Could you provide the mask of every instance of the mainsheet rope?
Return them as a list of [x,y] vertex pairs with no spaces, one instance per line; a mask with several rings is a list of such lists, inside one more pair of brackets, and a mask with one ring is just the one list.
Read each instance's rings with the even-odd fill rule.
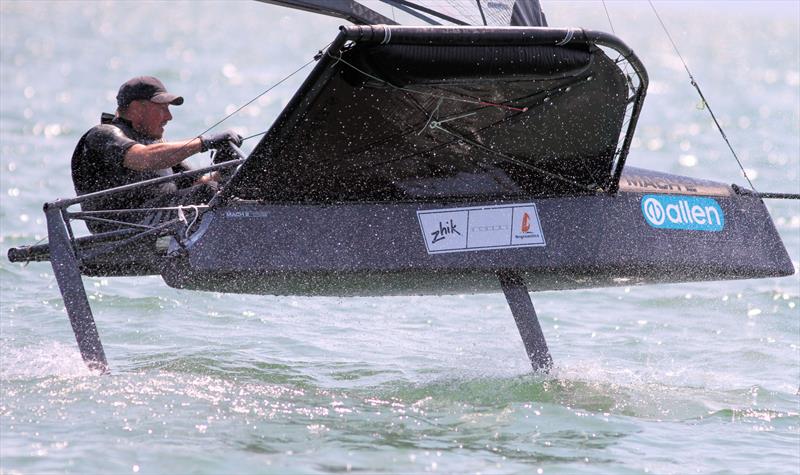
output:
[[[185,225],[184,237],[187,239],[189,238],[189,233],[192,228],[198,219],[200,215],[200,206],[194,205],[185,205],[183,206],[178,206],[177,209],[178,216],[178,220]],[[194,212],[194,216],[193,220],[189,223],[184,213],[184,209],[192,209]]]

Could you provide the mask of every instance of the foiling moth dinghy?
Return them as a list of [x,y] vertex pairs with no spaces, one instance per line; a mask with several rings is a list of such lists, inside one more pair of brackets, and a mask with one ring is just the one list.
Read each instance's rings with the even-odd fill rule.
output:
[[[156,225],[134,227],[120,222],[120,230],[75,238],[70,221],[102,218],[103,212],[69,211],[94,194],[45,204],[49,244],[10,249],[11,261],[51,260],[82,356],[89,366],[106,371],[107,363],[80,276],[161,275],[169,286],[186,289],[280,295],[376,296],[492,292],[503,289],[534,370],[547,370],[553,363],[528,292],[656,283],[786,276],[794,269],[760,195],[721,183],[624,167],[648,82],[645,68],[629,47],[613,35],[596,31],[534,27],[413,27],[359,24],[342,28],[283,112],[248,156],[232,145],[228,161],[194,173],[223,168],[231,175],[216,196],[205,205],[166,211],[173,214]],[[154,213],[166,210],[128,210],[132,213]],[[128,186],[149,186],[154,180]]]

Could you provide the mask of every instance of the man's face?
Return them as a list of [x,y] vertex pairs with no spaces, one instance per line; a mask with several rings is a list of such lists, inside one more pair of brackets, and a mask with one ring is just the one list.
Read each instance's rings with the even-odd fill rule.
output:
[[163,135],[165,126],[172,118],[168,103],[162,104],[152,102],[148,100],[137,100],[130,103],[128,116],[132,123],[135,130],[153,139],[161,139]]

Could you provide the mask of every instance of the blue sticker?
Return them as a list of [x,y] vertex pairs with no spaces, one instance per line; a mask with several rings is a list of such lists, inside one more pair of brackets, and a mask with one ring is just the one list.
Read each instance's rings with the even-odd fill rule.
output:
[[725,220],[723,211],[717,202],[710,198],[675,195],[646,195],[642,197],[641,206],[642,212],[646,222],[652,227],[660,229],[670,229],[718,232],[724,229]]

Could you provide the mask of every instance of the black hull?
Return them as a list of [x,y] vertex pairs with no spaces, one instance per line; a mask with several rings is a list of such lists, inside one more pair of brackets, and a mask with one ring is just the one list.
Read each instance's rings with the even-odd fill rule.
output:
[[[510,202],[398,203],[319,205],[273,205],[243,202],[215,209],[204,216],[203,224],[181,256],[167,259],[161,274],[169,286],[190,289],[260,294],[333,295],[341,296],[474,293],[499,291],[497,273],[512,272],[522,276],[530,291],[540,291],[675,282],[739,279],[787,276],[795,271],[763,202],[755,196],[737,194],[724,185],[632,169],[632,174],[622,180],[623,190],[614,196],[602,194],[573,197],[558,197]],[[428,254],[417,215],[417,211],[486,206],[512,205],[522,203],[536,205],[546,244],[541,246]],[[724,228],[714,231],[653,228],[643,217],[642,198],[653,195],[690,198],[699,195],[715,200],[724,214]]]

